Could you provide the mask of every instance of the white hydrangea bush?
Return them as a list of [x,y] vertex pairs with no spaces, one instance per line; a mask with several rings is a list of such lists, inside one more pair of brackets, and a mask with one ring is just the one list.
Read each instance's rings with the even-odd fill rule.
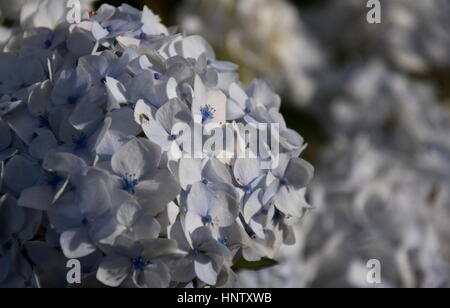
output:
[[[281,100],[264,81],[254,80],[245,90],[240,84],[234,64],[216,60],[213,50],[201,36],[183,36],[162,25],[158,17],[146,7],[141,11],[125,4],[117,8],[106,4],[77,24],[69,24],[63,20],[51,27],[32,27],[15,31],[16,53],[7,48],[0,55],[0,262],[0,287],[66,287],[67,261],[74,258],[82,263],[82,286],[139,287],[228,287],[234,285],[235,275],[232,268],[239,260],[258,261],[265,257],[273,258],[282,245],[295,243],[294,229],[309,207],[305,199],[306,187],[313,177],[314,167],[299,157],[306,146],[302,137],[287,127],[279,110]],[[214,135],[201,139],[200,152],[193,157],[187,156],[186,135],[176,127],[207,129],[210,123],[219,131],[226,131],[240,141],[234,154],[248,151],[255,140],[247,140],[241,125],[257,126],[265,123],[278,125],[277,139],[261,143],[255,157],[221,156],[209,146]],[[261,168],[263,161],[271,168]]]
[[[310,188],[311,202],[315,208],[307,220],[296,228],[298,246],[282,248],[278,257],[280,266],[253,273],[248,271],[241,274],[237,286],[249,287],[257,283],[262,287],[284,286],[315,287],[446,287],[450,286],[450,247],[449,243],[450,185],[450,117],[431,83],[414,80],[390,69],[386,63],[377,59],[362,65],[336,72],[336,83],[322,92],[327,101],[317,109],[332,138],[331,142],[325,147],[316,166],[316,177]],[[374,259],[381,262],[381,284],[372,284],[367,279],[367,262]]]

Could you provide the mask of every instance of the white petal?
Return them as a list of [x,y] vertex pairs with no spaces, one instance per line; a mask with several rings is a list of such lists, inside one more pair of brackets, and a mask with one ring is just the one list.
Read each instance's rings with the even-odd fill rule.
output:
[[45,211],[49,208],[53,201],[55,192],[51,186],[47,185],[41,186],[34,186],[23,190],[17,203],[21,206],[37,210]]
[[141,141],[135,138],[130,141],[121,148],[120,148],[118,152],[113,155],[111,163],[114,172],[122,176],[135,176],[138,180],[141,176],[154,173],[160,161],[161,155],[159,147],[152,143],[148,142],[147,146],[144,146],[144,141]]
[[252,194],[247,201],[244,206],[244,212],[243,212],[245,220],[248,224],[251,219],[254,216],[262,209],[262,205],[259,199],[259,196],[261,192],[261,189],[259,189],[252,193]]
[[141,210],[141,207],[135,202],[130,202],[127,202],[120,206],[116,216],[119,223],[127,227],[131,227],[136,221]]
[[81,258],[86,256],[96,251],[97,249],[95,245],[89,237],[87,229],[83,227],[69,230],[62,233],[60,239],[60,244],[65,256],[70,259],[77,258]]
[[202,163],[201,159],[196,159],[182,158],[179,163],[179,176],[181,187],[185,190],[187,190],[189,186],[193,184],[202,180]]
[[119,287],[131,272],[131,264],[130,259],[126,257],[116,256],[106,256],[102,261],[97,271],[96,276],[99,281],[108,286],[113,287]]
[[194,261],[194,265],[195,271],[199,279],[208,284],[209,285],[213,286],[216,284],[217,280],[218,272],[215,270],[214,265],[212,259],[206,256],[202,256],[204,257],[198,258]]
[[257,178],[263,174],[260,168],[260,162],[256,159],[243,159],[239,158],[241,159],[237,159],[234,168],[234,175],[237,182],[243,186],[251,184]]
[[302,188],[309,184],[313,177],[314,173],[314,168],[311,164],[304,160],[300,158],[294,158],[290,160],[290,162],[286,170],[285,176],[288,180],[290,185],[291,185],[297,189]]

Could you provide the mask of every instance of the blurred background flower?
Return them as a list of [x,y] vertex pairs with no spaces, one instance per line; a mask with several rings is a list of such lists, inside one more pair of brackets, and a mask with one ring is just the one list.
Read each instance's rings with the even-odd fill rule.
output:
[[190,34],[200,34],[204,36],[217,48],[222,51],[222,56],[230,59],[240,65],[240,72],[244,80],[248,81],[257,76],[264,76],[280,91],[291,97],[293,102],[300,104],[308,103],[316,90],[315,76],[322,68],[324,62],[322,52],[302,21],[297,11],[292,4],[284,0],[249,0],[245,1],[233,0],[220,0],[216,1],[200,0],[186,0],[178,12],[178,22],[184,31]]
[[[379,287],[450,287],[450,18],[450,0],[381,0],[381,24],[368,24],[366,1],[358,0],[134,0],[96,1],[96,8],[103,2],[118,5],[124,2],[139,8],[146,4],[168,25],[179,25],[182,33],[204,35],[215,49],[219,59],[238,63],[241,80],[248,81],[254,77],[263,78],[276,88],[283,98],[282,111],[289,127],[296,128],[310,143],[304,156],[317,167],[316,178],[307,196],[315,209],[297,230],[297,245],[283,248],[277,258],[283,264],[257,272],[241,272],[238,283],[242,287],[373,287],[366,280],[368,259],[379,259],[382,267],[382,283]],[[14,25],[19,19],[11,1],[0,0],[0,48],[5,48],[14,32]]]

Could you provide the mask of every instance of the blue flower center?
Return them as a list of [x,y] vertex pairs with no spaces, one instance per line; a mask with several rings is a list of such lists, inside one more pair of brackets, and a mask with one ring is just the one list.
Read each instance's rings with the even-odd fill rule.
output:
[[175,141],[178,137],[179,136],[173,134],[169,136],[169,141]]
[[202,217],[202,222],[205,224],[211,223],[212,221],[212,217],[209,215],[205,215],[207,216]]
[[261,213],[266,216],[267,214],[268,216],[268,212],[269,213],[267,209],[263,209],[262,208]]
[[106,84],[107,81],[105,77],[101,79],[100,82],[104,84]]
[[204,179],[203,178],[202,183],[205,185],[209,184],[209,180],[208,179]]
[[244,110],[245,113],[247,114],[251,113],[251,111],[250,107],[246,107]]
[[83,218],[83,220],[81,222],[82,225],[87,225],[89,222],[87,218]]
[[284,186],[288,185],[289,184],[289,180],[287,178],[283,178],[280,180],[280,184]]
[[136,194],[136,187],[139,182],[136,178],[135,174],[131,175],[127,175],[121,180],[123,180],[123,184],[122,189],[132,194]]
[[212,60],[208,59],[206,63],[208,64],[206,65],[211,65],[212,64]]
[[219,238],[218,241],[219,243],[225,246],[229,245],[228,244],[228,239],[226,238]]
[[143,271],[151,262],[147,260],[142,257],[132,258],[131,262],[133,266],[134,270],[139,271]]
[[210,120],[214,118],[214,113],[217,111],[214,108],[209,105],[206,105],[202,107],[201,106],[200,110],[202,117],[203,120]]
[[159,73],[155,73],[154,76],[155,80],[160,80],[161,76]]
[[139,37],[141,40],[145,40],[147,37],[147,36],[143,31],[139,36]]
[[196,256],[200,254],[200,253],[199,249],[196,249],[196,248],[192,250],[192,254]]
[[106,29],[108,32],[112,32],[113,30],[112,26],[110,25],[106,27]]
[[243,190],[247,192],[251,191],[252,190],[252,186],[250,184],[246,184],[248,185],[243,186]]

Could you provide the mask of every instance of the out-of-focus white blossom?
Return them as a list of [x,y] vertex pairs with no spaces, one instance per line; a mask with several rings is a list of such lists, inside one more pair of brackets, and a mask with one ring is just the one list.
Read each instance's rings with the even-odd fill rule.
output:
[[322,52],[303,24],[295,8],[285,0],[220,0],[216,1],[200,0],[188,0],[179,11],[179,19],[184,31],[190,34],[200,34],[206,37],[221,54],[229,55],[233,59],[241,66],[240,73],[247,80],[255,76],[260,76],[268,79],[277,89],[289,94],[293,101],[299,104],[307,103],[316,90],[316,74],[323,64]]
[[358,0],[347,0],[345,1],[327,1],[315,8],[305,10],[303,16],[312,31],[314,36],[322,42],[323,46],[332,47],[329,51],[339,50],[339,54],[355,58],[361,57],[383,56],[391,61],[398,68],[409,73],[425,73],[450,67],[449,51],[450,39],[448,32],[449,26],[450,0],[438,0],[432,1],[410,0],[381,1],[381,24],[368,24],[366,17],[369,10],[366,6],[366,2]]

